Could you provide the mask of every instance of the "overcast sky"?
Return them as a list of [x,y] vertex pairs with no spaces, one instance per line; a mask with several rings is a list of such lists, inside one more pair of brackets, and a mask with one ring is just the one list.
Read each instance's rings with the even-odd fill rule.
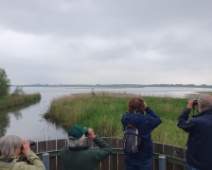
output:
[[166,0],[0,0],[0,67],[6,71],[8,77],[13,85],[30,84],[142,84],[203,84],[212,85],[212,0]]

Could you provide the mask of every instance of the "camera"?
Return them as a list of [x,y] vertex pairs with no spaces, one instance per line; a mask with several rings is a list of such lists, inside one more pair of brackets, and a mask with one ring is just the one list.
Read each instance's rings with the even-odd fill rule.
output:
[[[34,146],[35,145],[35,141],[31,140],[29,140],[29,143],[30,147]],[[21,150],[23,150],[23,144],[21,147]]]
[[194,110],[195,106],[199,105],[198,104],[198,100],[194,100],[192,105]]
[[85,135],[87,138],[88,134],[88,128],[86,127],[84,127],[85,131]]
[[31,147],[35,145],[35,141],[29,140],[30,146]]

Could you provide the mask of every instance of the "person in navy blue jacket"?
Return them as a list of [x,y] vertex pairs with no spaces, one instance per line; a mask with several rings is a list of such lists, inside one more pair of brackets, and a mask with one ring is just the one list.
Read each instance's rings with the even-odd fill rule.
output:
[[121,121],[124,129],[126,126],[131,125],[137,128],[139,132],[139,136],[141,136],[142,140],[143,141],[142,146],[139,151],[132,156],[125,155],[124,158],[125,166],[126,170],[152,170],[152,158],[154,153],[153,150],[153,145],[151,137],[151,132],[162,122],[160,118],[154,111],[150,109],[142,98],[138,97],[133,97],[135,98],[130,99],[128,103],[128,111],[122,116]]
[[188,101],[187,108],[183,111],[181,115],[178,119],[178,122],[177,126],[185,131],[189,133],[187,144],[187,150],[186,157],[189,169],[190,170],[212,170],[212,156],[211,158],[212,150],[212,96],[210,95],[201,95],[198,99],[196,103],[198,105],[198,109],[199,113],[195,115],[190,119],[189,120],[189,115],[191,111],[193,108],[195,101],[194,99],[189,99]]

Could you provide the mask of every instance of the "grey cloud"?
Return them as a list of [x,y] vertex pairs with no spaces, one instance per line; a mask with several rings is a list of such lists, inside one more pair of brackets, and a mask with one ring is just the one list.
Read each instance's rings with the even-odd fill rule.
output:
[[212,24],[211,13],[212,1],[186,0],[173,1],[167,0],[155,0],[151,1],[137,0],[130,1],[126,0],[108,1],[104,0],[100,1],[91,0],[87,1],[83,0],[50,0],[52,1],[32,0],[9,0],[0,2],[0,33],[1,37],[0,42],[1,47],[0,52],[1,67],[5,68],[14,83],[28,83],[32,82],[53,83],[56,81],[62,83],[140,83],[176,83],[191,82],[198,83],[198,78],[204,83],[212,84],[208,74],[212,69],[210,60],[212,51]]
[[[191,22],[198,20],[201,22],[203,18],[209,16],[211,3],[210,1],[204,1],[207,5],[199,3],[196,1],[172,1],[133,1],[135,2],[127,1],[89,1],[91,2],[83,1],[62,1],[62,3],[59,1],[40,1],[29,1],[25,0],[20,3],[20,1],[5,1],[1,2],[1,22],[3,22],[5,26],[24,32],[44,34],[67,35],[84,35],[85,33],[106,35],[110,36],[117,35],[122,35],[127,32],[139,29],[149,30],[162,29],[166,29],[167,24],[172,25],[176,23]],[[8,17],[5,18],[5,13]],[[205,5],[202,8],[201,5]]]

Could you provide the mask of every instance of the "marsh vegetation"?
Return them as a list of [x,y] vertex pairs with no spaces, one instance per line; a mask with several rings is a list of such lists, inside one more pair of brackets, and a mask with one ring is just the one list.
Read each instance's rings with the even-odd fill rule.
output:
[[33,104],[40,101],[41,97],[42,96],[38,93],[34,93],[36,94],[29,94],[13,95],[8,95],[4,97],[0,98],[0,111],[3,110],[9,109],[17,107],[24,106],[28,105]]
[[[66,96],[53,100],[50,107],[48,111],[44,116],[47,119],[62,126],[66,129],[75,124],[81,124],[88,127],[93,127],[96,133],[102,136],[115,137],[122,138],[123,134],[122,130],[122,126],[120,120],[122,116],[127,110],[128,101],[130,98],[135,96],[135,94],[119,93],[110,93],[102,92],[98,93],[92,92],[87,94],[77,94],[70,96]],[[145,100],[149,107],[153,109],[162,119],[163,123],[153,131],[152,136],[154,142],[162,143],[167,144],[178,146],[185,147],[187,138],[187,134],[180,129],[176,126],[178,118],[184,108],[187,104],[187,98],[156,97],[152,97],[144,96],[143,99]]]

